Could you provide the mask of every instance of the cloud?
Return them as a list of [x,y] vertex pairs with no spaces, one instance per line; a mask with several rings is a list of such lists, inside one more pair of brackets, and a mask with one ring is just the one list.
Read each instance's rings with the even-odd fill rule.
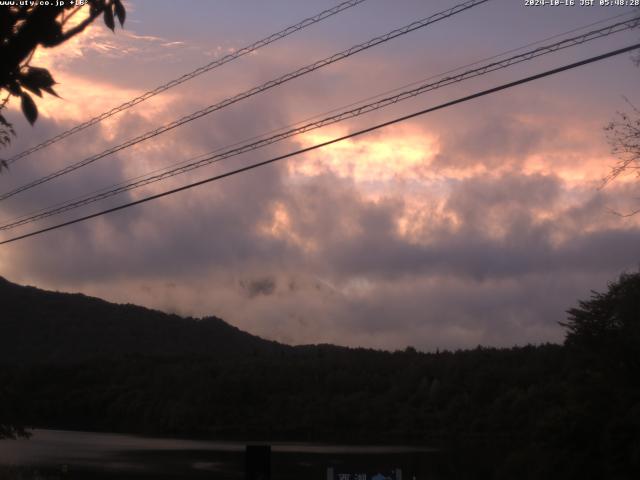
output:
[[[270,169],[216,187],[116,217],[106,217],[98,223],[55,234],[56,255],[34,240],[12,250],[14,265],[38,274],[41,281],[57,285],[83,285],[83,290],[121,301],[138,301],[161,309],[192,315],[216,314],[256,334],[293,343],[333,342],[342,344],[401,348],[409,343],[424,349],[470,347],[480,344],[502,345],[562,340],[562,330],[556,323],[563,320],[566,309],[620,271],[632,267],[637,258],[640,233],[634,226],[589,230],[584,222],[590,219],[588,209],[606,200],[584,205],[564,205],[565,185],[558,177],[517,175],[468,179],[454,184],[443,209],[460,220],[455,224],[432,217],[432,223],[420,226],[426,241],[402,235],[395,222],[406,206],[400,198],[371,199],[360,193],[351,179],[323,173],[304,183],[288,184],[286,168]],[[278,208],[286,209],[287,229],[265,231]],[[559,244],[554,239],[559,231],[565,236]]]
[[[138,303],[185,315],[216,315],[255,334],[290,343],[334,343],[375,347],[436,349],[562,341],[564,311],[623,271],[636,268],[640,252],[640,217],[621,219],[607,210],[623,209],[637,201],[637,182],[618,182],[601,191],[596,188],[611,159],[600,129],[601,109],[569,91],[560,95],[527,90],[445,111],[239,175],[0,249],[0,276],[57,290],[80,291],[116,301]],[[1,218],[10,218],[244,140],[395,85],[409,54],[395,56],[391,62],[373,50],[366,55],[257,96],[100,161],[96,164],[0,204]],[[135,30],[113,35],[97,24],[69,51],[49,59],[67,89],[65,101],[50,99],[42,103],[42,116],[29,136],[22,127],[13,147],[17,152],[149,87],[186,70],[184,62],[199,65],[191,42]],[[260,55],[189,83],[16,164],[0,181],[3,191],[269,79],[325,55],[326,44],[300,42],[266,49]],[[323,129],[153,185],[82,211],[88,213],[304,147],[416,109],[413,102],[334,127]],[[435,64],[444,69],[449,59],[440,56]],[[221,45],[224,39],[211,37],[211,45]]]
[[251,298],[261,295],[267,296],[271,295],[275,292],[276,288],[276,280],[272,277],[265,277],[249,280],[240,280],[240,286],[245,290],[248,297]]

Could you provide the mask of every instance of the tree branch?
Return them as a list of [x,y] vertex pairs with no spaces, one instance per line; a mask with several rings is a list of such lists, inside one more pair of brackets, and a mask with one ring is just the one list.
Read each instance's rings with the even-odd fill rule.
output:
[[80,33],[100,15],[104,11],[105,7],[103,6],[94,11],[84,20],[81,23],[65,32],[59,38],[54,44],[47,45],[47,48],[54,47]]

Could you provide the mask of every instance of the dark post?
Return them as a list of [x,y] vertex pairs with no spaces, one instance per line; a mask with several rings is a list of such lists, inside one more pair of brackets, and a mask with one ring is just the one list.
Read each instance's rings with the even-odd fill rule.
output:
[[246,445],[246,464],[245,471],[246,473],[245,480],[270,480],[271,478],[270,472],[271,449],[271,445]]

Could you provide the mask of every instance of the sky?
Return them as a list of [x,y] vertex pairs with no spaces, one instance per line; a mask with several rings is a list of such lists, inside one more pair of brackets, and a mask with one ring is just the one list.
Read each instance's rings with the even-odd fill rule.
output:
[[[626,54],[449,108],[136,207],[0,247],[0,275],[12,281],[65,292],[80,292],[120,303],[132,303],[187,316],[215,315],[252,334],[291,344],[327,343],[398,350],[410,345],[423,351],[562,342],[566,311],[625,272],[636,271],[640,263],[640,216],[620,217],[640,204],[638,179],[627,175],[603,187],[602,181],[616,161],[603,128],[633,104],[640,105],[640,70]],[[596,22],[634,10],[625,7],[527,6],[520,0],[493,0],[250,98],[0,203],[0,219],[8,220],[368,98]],[[22,117],[14,100],[8,108],[18,135],[0,155],[6,158],[161,84],[334,5],[337,1],[129,0],[125,27],[112,33],[100,21],[59,48],[38,50],[31,64],[51,69],[60,98],[49,96],[37,100],[41,116],[32,128]],[[5,192],[168,122],[359,43],[455,5],[455,0],[370,0],[188,82],[13,164],[0,178],[0,190]],[[343,123],[327,127],[59,216],[4,233],[2,239],[110,207],[308,146],[491,87],[637,42],[640,30],[621,33],[441,89]]]

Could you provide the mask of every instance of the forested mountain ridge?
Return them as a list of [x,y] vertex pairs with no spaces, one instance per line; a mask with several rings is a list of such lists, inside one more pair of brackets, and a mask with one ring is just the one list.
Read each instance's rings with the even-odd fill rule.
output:
[[596,293],[567,312],[565,344],[420,353],[411,348],[394,352],[336,347],[331,345],[289,347],[245,334],[218,319],[202,320],[186,319],[130,305],[116,305],[79,295],[58,294],[1,282],[0,299],[4,312],[0,323],[0,403],[0,436],[4,425],[164,434],[201,435],[211,438],[372,443],[415,443],[442,449],[455,479],[528,479],[636,480],[640,474],[640,272],[623,276],[603,294]]
[[134,354],[161,356],[202,355],[217,357],[255,354],[287,350],[291,347],[257,337],[242,331],[215,317],[207,317],[202,319],[186,318],[130,304],[116,304],[81,294],[72,294],[46,291],[34,287],[20,286],[0,277],[0,363],[64,363],[82,361],[98,357],[112,357]]

